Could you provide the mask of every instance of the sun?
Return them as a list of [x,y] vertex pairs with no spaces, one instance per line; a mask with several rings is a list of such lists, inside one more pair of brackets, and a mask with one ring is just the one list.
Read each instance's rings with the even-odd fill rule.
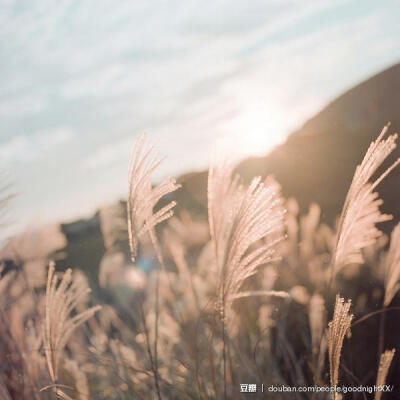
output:
[[283,113],[276,107],[252,107],[243,110],[235,117],[230,120],[225,127],[223,136],[225,142],[231,144],[225,144],[234,155],[241,158],[249,156],[260,156],[266,154],[285,140],[287,130]]

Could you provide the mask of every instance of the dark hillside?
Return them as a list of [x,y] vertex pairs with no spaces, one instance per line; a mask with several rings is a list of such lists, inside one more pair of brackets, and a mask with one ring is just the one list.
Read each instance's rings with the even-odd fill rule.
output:
[[[400,131],[400,111],[398,107],[400,100],[400,63],[361,83],[333,101],[315,116],[306,122],[300,129],[289,136],[288,140],[265,157],[251,158],[243,161],[239,167],[239,171],[246,180],[255,175],[274,175],[281,184],[285,195],[295,197],[303,210],[313,201],[321,205],[324,221],[332,222],[340,210],[353,175],[356,166],[361,160],[370,142],[374,140],[384,125],[391,120],[391,131]],[[205,204],[205,195],[206,173],[188,174],[181,178],[183,188],[177,196],[184,208],[190,206],[198,208],[200,204]],[[398,188],[400,184],[400,169],[396,169],[378,189],[385,202],[383,209],[400,217],[400,194]],[[400,156],[400,152],[398,148],[391,161]]]

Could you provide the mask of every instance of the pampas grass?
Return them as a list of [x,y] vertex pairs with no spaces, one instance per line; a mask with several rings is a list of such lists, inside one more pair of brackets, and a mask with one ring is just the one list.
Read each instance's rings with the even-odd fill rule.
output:
[[[395,353],[395,349],[391,349],[393,350],[387,350],[383,353],[381,355],[379,365],[376,382],[376,386],[381,386],[385,384],[388,373],[390,367]],[[375,394],[374,400],[381,400],[382,395],[382,391],[377,391]]]
[[[153,147],[147,143],[146,135],[141,135],[135,145],[132,157],[129,174],[129,188],[127,204],[128,229],[130,250],[132,262],[136,260],[139,239],[148,232],[158,260],[165,270],[164,259],[155,230],[156,226],[169,218],[173,215],[173,209],[176,203],[172,201],[157,211],[153,211],[158,202],[166,195],[176,190],[180,187],[173,178],[168,178],[156,186],[152,187],[151,176],[154,171],[159,165],[160,161],[153,156]],[[147,345],[149,358],[151,362],[155,381],[155,385],[158,399],[161,400],[161,393],[159,381],[158,364],[158,331],[159,309],[159,273],[157,269],[156,275],[155,302],[155,335],[153,353],[148,342]],[[145,329],[147,343],[149,338],[144,312],[141,312],[143,325]]]
[[[222,163],[211,165],[208,180],[208,212],[211,237],[214,248],[216,264],[219,275],[220,289],[220,301],[229,306],[239,295],[240,289],[246,279],[255,274],[260,266],[272,261],[276,253],[276,244],[283,239],[283,221],[284,211],[278,187],[275,183],[264,184],[260,178],[255,178],[247,188],[239,184],[238,176],[233,176],[233,166],[227,162]],[[252,248],[257,242],[261,242],[259,246]]]
[[129,176],[129,188],[127,204],[128,226],[129,241],[132,261],[136,258],[139,239],[146,233],[149,234],[157,255],[161,262],[162,256],[160,248],[155,232],[155,227],[161,222],[171,217],[174,214],[172,210],[176,203],[173,200],[154,213],[155,207],[162,197],[178,189],[180,186],[171,178],[166,179],[153,188],[151,181],[151,175],[160,164],[160,160],[157,159],[152,155],[153,147],[148,143],[145,135],[141,135],[135,145],[130,167]]
[[390,246],[385,262],[384,281],[385,292],[384,297],[384,306],[388,306],[391,302],[396,294],[400,286],[400,223],[394,229],[391,235]]
[[376,228],[376,224],[390,220],[393,216],[383,214],[379,211],[379,207],[382,203],[382,201],[374,190],[379,184],[399,163],[400,159],[396,160],[390,167],[377,178],[371,181],[373,176],[381,165],[396,147],[397,134],[390,135],[386,140],[384,137],[388,130],[389,123],[381,132],[376,141],[372,142],[367,151],[361,164],[357,166],[354,176],[343,207],[339,222],[335,248],[332,259],[332,278],[337,273],[338,269],[348,264],[355,263],[362,263],[364,259],[361,252],[362,249],[375,243],[376,239],[381,236],[381,232]]
[[[398,162],[376,179],[373,175],[395,146],[395,135],[384,138],[386,127],[377,140],[373,142],[354,176],[343,210],[335,240],[334,229],[319,221],[325,212],[313,203],[307,215],[303,215],[295,200],[285,201],[281,196],[279,184],[272,179],[255,178],[248,184],[242,184],[232,163],[214,160],[210,168],[208,182],[208,223],[204,214],[185,210],[165,224],[159,225],[172,215],[175,204],[164,198],[179,187],[173,179],[167,179],[158,185],[152,186],[151,177],[159,163],[145,137],[141,136],[136,143],[130,168],[127,224],[124,228],[119,213],[116,230],[129,233],[129,237],[118,236],[118,247],[106,239],[103,261],[121,278],[111,281],[108,274],[102,274],[101,288],[97,287],[93,295],[106,303],[96,318],[91,318],[100,307],[89,307],[85,300],[89,291],[83,277],[69,270],[58,276],[51,264],[46,278],[31,285],[32,271],[21,258],[13,261],[11,269],[4,261],[0,276],[0,397],[17,400],[88,399],[99,400],[156,399],[241,399],[240,383],[259,383],[291,386],[336,385],[352,386],[359,381],[372,386],[375,379],[369,373],[378,368],[370,349],[374,348],[379,331],[378,315],[395,315],[399,274],[399,225],[394,229],[386,258],[383,241],[375,242],[380,235],[375,223],[389,219],[379,211],[380,200],[373,191]],[[338,295],[335,302],[326,286],[327,273],[336,274],[345,264],[363,262],[368,247],[367,268],[343,275],[335,282],[340,292],[351,298],[358,317],[353,330],[352,347],[343,352],[343,341],[351,325],[350,302]],[[141,271],[142,281],[138,286],[127,279],[138,267],[129,262],[138,258],[139,245],[143,246],[139,256],[144,262],[158,260],[162,268]],[[378,345],[380,361],[377,379],[378,384],[395,382],[388,372],[395,351],[382,352]],[[381,282],[373,280],[385,273],[384,294],[380,292]],[[104,218],[100,218],[101,231],[112,234],[110,226],[102,226]],[[333,316],[326,330],[326,314],[333,310]],[[287,394],[276,394],[277,400],[286,400]],[[387,331],[387,342],[393,342],[393,334]],[[385,310],[375,310],[382,300]],[[341,399],[340,393],[333,393],[334,400]],[[85,329],[77,329],[86,322]]]
[[[349,314],[351,303],[351,299],[345,302],[343,298],[338,295],[337,294],[333,318],[331,322],[329,322],[327,332],[326,334],[328,346],[329,361],[330,379],[331,387],[337,387],[339,380],[339,368],[342,348],[345,335],[349,331],[351,322],[353,315]],[[337,392],[334,392],[332,398],[336,400],[340,398]]]
[[[259,295],[259,291],[255,292],[239,293],[243,283],[250,277],[255,274],[260,266],[272,261],[276,251],[276,244],[283,239],[283,207],[277,184],[270,180],[265,184],[258,178],[254,178],[248,187],[240,185],[238,176],[233,176],[233,165],[226,161],[219,163],[213,163],[209,169],[208,184],[208,211],[211,239],[214,250],[215,264],[217,268],[219,287],[218,305],[221,315],[222,327],[224,398],[227,399],[226,376],[226,343],[225,320],[230,311],[232,302],[236,299],[254,294]],[[254,247],[257,243],[261,243]]]
[[76,329],[102,308],[99,306],[94,306],[72,316],[70,314],[76,307],[90,292],[82,280],[77,280],[72,278],[72,271],[69,269],[65,272],[60,282],[58,277],[55,274],[54,264],[52,262],[49,267],[46,289],[45,316],[43,333],[47,365],[50,376],[53,383],[57,383],[59,366],[63,350],[68,341],[75,329]]
[[316,357],[320,351],[321,343],[324,333],[326,321],[326,315],[325,302],[323,297],[320,294],[316,293],[311,297],[309,304],[309,321],[311,336],[312,354]]
[[0,380],[0,398],[3,400],[12,400],[5,384],[3,383],[1,377]]

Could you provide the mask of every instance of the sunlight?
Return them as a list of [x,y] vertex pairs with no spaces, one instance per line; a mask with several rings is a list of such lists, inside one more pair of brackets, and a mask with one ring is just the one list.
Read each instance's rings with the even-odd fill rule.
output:
[[223,145],[228,147],[233,153],[235,157],[258,156],[265,155],[275,147],[283,142],[286,138],[288,130],[288,126],[285,122],[285,117],[282,112],[278,107],[259,107],[255,106],[245,110],[237,116],[229,121],[225,128],[227,133],[223,135]]

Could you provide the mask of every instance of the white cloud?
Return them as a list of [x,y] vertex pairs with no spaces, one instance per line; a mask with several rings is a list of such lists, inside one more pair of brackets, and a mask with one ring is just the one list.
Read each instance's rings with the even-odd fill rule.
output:
[[[172,1],[118,2],[111,0],[60,0],[56,3],[44,0],[37,2],[1,2],[0,7],[0,78],[0,164],[20,172],[22,187],[34,190],[28,203],[33,210],[48,199],[57,218],[65,209],[60,205],[70,201],[71,209],[81,203],[93,205],[102,199],[90,199],[93,186],[98,185],[98,197],[111,188],[100,189],[111,181],[115,191],[127,182],[113,174],[125,174],[134,135],[145,130],[168,161],[162,164],[162,175],[206,166],[210,147],[221,138],[233,136],[244,153],[267,150],[267,145],[281,141],[286,134],[330,99],[365,77],[399,59],[399,8],[367,0],[362,5],[356,0],[305,2],[301,0],[260,0]],[[28,167],[47,166],[35,174]],[[61,193],[57,201],[49,201],[53,192]],[[241,147],[240,140],[247,135],[247,143]],[[49,160],[52,152],[60,157]]]
[[128,139],[124,139],[119,141],[115,143],[105,145],[98,148],[93,153],[83,160],[82,165],[84,168],[93,169],[99,169],[103,167],[107,167],[119,160],[127,160],[129,156],[129,150],[132,146],[133,141]]
[[46,131],[39,131],[29,135],[27,134],[14,136],[7,140],[0,143],[0,162],[3,167],[8,167],[13,164],[17,163],[22,164],[27,164],[42,156],[47,156],[47,153],[55,149],[59,146],[66,143],[72,137],[72,132],[70,129],[63,127],[59,127],[54,129]]
[[20,96],[15,96],[11,94],[12,97],[5,98],[2,100],[0,100],[0,117],[12,117],[17,118],[23,115],[32,115],[43,111],[46,105],[46,100],[44,95],[32,93],[28,93]]
[[27,162],[31,161],[34,156],[29,140],[27,136],[19,135],[21,136],[13,137],[7,141],[0,144],[0,162],[4,165],[14,162]]

